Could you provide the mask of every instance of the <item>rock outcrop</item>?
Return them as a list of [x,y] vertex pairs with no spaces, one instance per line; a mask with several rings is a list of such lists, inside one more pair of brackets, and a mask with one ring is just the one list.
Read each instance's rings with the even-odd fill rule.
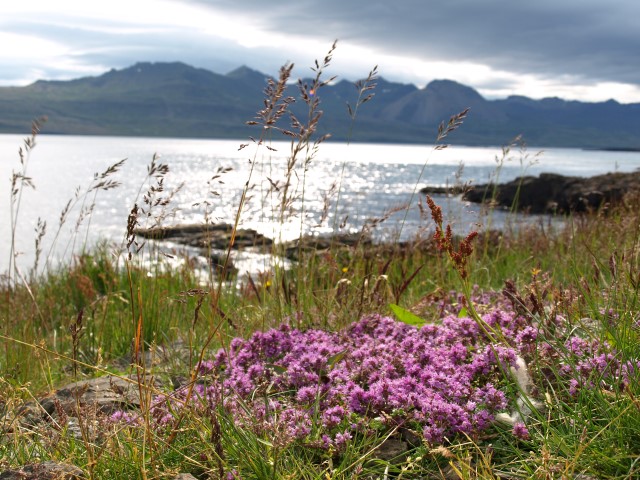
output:
[[[136,229],[135,234],[147,239],[172,241],[178,244],[199,248],[204,251],[214,251],[208,255],[211,263],[219,274],[225,263],[225,255],[217,253],[228,249],[231,240],[232,226],[224,223],[207,225],[201,224]],[[298,260],[301,254],[324,251],[332,247],[342,247],[360,245],[371,245],[371,238],[369,234],[354,233],[330,235],[306,235],[298,239],[283,243],[277,250],[282,251],[286,257],[292,260]],[[254,248],[259,251],[269,253],[273,251],[273,240],[251,229],[237,229],[232,249]],[[237,273],[233,264],[226,263],[227,274]]]
[[[230,245],[233,226],[225,223],[219,224],[205,224],[183,225],[150,228],[146,229],[141,228],[135,230],[135,234],[148,239],[159,240],[170,240],[183,245],[213,250],[226,250]],[[238,229],[235,234],[233,248],[257,247],[264,248],[272,245],[272,240],[251,229]]]
[[348,233],[346,234],[340,234],[319,236],[315,235],[307,235],[303,236],[299,239],[289,242],[284,245],[285,256],[291,260],[299,260],[301,255],[312,254],[317,254],[335,248],[362,246],[372,246],[372,241],[370,235],[359,233]]
[[[500,207],[533,213],[562,213],[595,211],[605,206],[621,202],[626,195],[633,192],[640,192],[640,171],[628,173],[609,173],[588,178],[567,176],[550,173],[542,173],[538,177],[524,176],[503,184],[486,184],[468,187],[461,195],[464,200],[476,203],[492,203]],[[425,194],[444,193],[441,188],[427,188],[421,190]],[[452,191],[446,193],[457,193]]]

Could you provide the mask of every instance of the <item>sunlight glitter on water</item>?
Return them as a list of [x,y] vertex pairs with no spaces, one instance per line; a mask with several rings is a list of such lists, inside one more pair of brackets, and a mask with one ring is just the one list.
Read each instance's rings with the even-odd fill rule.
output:
[[[398,212],[376,229],[373,236],[380,239],[409,238],[428,226],[419,216],[415,205],[420,195],[413,196],[413,192],[425,185],[440,186],[462,182],[484,183],[496,177],[500,147],[453,147],[438,151],[426,145],[388,145],[324,143],[306,169],[299,163],[290,176],[287,197],[292,200],[282,212],[281,206],[287,180],[285,173],[290,145],[284,142],[274,142],[275,152],[251,146],[239,151],[240,141],[66,136],[41,135],[29,161],[28,173],[37,188],[24,190],[16,231],[22,264],[31,265],[33,261],[34,230],[38,217],[47,221],[47,234],[43,251],[48,252],[52,238],[60,228],[60,234],[51,256],[68,262],[72,248],[77,252],[85,243],[89,246],[101,238],[120,244],[124,236],[128,212],[150,185],[145,180],[147,166],[155,152],[171,169],[164,182],[167,191],[185,182],[166,214],[165,224],[217,222],[234,223],[243,188],[249,184],[247,200],[240,216],[242,227],[255,229],[267,236],[285,241],[305,233],[352,232],[361,229],[368,219],[382,217],[389,209],[413,200],[413,207],[406,213]],[[640,153],[583,151],[576,149],[549,149],[531,166],[531,157],[521,158],[516,151],[501,167],[499,181],[508,181],[524,173],[535,175],[543,171],[586,176],[617,170],[632,171],[640,166]],[[11,172],[20,169],[17,151],[24,137],[16,135],[0,135],[0,178],[7,179],[5,195],[0,192],[0,222],[3,234],[0,240],[0,271],[7,269],[10,243],[9,186]],[[62,227],[57,226],[60,213],[78,186],[81,197],[96,174],[125,157],[127,162],[113,178],[122,183],[119,188],[82,197]],[[466,204],[458,198],[439,197],[447,217],[462,232],[485,222],[479,206]],[[76,227],[82,201],[96,204],[90,216]],[[492,226],[499,227],[506,218],[501,211],[492,216]],[[232,169],[212,181],[219,167]],[[530,148],[530,156],[538,151]]]

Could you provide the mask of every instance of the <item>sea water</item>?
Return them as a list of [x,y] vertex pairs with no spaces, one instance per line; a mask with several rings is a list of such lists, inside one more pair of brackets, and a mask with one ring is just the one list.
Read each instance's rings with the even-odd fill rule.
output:
[[[124,246],[128,215],[135,204],[151,213],[138,219],[141,227],[153,226],[160,217],[163,225],[199,223],[234,223],[244,194],[243,207],[239,216],[241,227],[254,229],[270,238],[286,241],[308,233],[320,234],[355,232],[371,224],[373,238],[380,240],[405,240],[433,228],[428,219],[421,217],[417,205],[423,196],[418,192],[421,187],[509,181],[519,176],[551,172],[567,175],[588,176],[615,171],[628,172],[640,168],[640,153],[567,149],[513,148],[506,156],[501,147],[475,147],[453,146],[438,151],[429,145],[409,145],[324,143],[316,150],[304,150],[295,164],[291,165],[291,144],[286,141],[240,148],[242,140],[223,140],[39,135],[35,148],[25,156],[25,165],[21,164],[17,150],[24,144],[20,135],[0,135],[0,178],[5,185],[0,190],[0,273],[8,268],[12,233],[14,225],[18,264],[26,268],[33,264],[38,221],[46,223],[46,234],[41,245],[42,257],[54,263],[64,262],[101,240]],[[487,215],[479,205],[465,203],[458,197],[434,196],[445,212],[445,221],[450,222],[459,233],[482,227],[500,228],[509,217],[503,211]],[[166,164],[170,170],[163,178],[163,192],[155,192],[152,202],[177,190],[168,205],[149,208],[143,197],[159,179],[147,175],[154,155],[156,164]],[[18,196],[11,196],[11,174],[24,172],[34,187],[26,186]],[[92,189],[102,180],[112,180],[120,185],[108,190]],[[125,159],[117,172],[101,178],[108,167]],[[61,214],[69,203],[70,207],[61,226]],[[532,217],[527,221],[549,221],[547,217]]]

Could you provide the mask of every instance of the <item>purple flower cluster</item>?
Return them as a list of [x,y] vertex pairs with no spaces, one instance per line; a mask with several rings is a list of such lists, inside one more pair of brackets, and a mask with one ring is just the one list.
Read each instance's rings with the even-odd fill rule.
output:
[[[473,319],[448,317],[439,324],[431,324],[418,329],[383,316],[369,316],[342,331],[333,333],[317,330],[297,330],[286,325],[264,332],[258,332],[248,339],[234,339],[227,350],[221,349],[210,364],[200,370],[208,372],[208,381],[193,388],[191,402],[209,409],[222,407],[233,416],[235,422],[286,443],[297,440],[313,441],[339,449],[348,443],[361,425],[372,419],[421,428],[426,441],[436,443],[460,433],[474,435],[487,428],[493,421],[495,414],[508,406],[505,394],[496,385],[503,378],[500,368],[515,365],[516,353],[513,349],[487,343]],[[167,423],[185,402],[188,389],[184,387],[170,396],[157,397],[152,413],[158,424]]]
[[567,357],[562,363],[560,370],[564,377],[569,379],[569,395],[577,395],[583,388],[592,389],[596,387],[610,391],[623,389],[629,382],[631,377],[638,374],[640,367],[640,361],[632,362],[621,362],[617,356],[616,351],[606,343],[602,343],[596,340],[586,340],[577,336],[572,336],[564,343],[567,350]]
[[143,422],[139,415],[133,413],[120,410],[117,410],[110,415],[108,420],[113,423],[122,424],[132,426],[138,426]]
[[[248,339],[234,338],[227,348],[219,350],[213,359],[204,361],[197,367],[199,383],[155,398],[151,413],[158,428],[171,428],[185,404],[206,418],[214,411],[221,411],[230,416],[235,424],[282,446],[298,441],[321,448],[344,449],[355,436],[367,432],[372,425],[401,426],[421,430],[426,441],[437,444],[460,434],[475,436],[493,424],[497,414],[507,409],[507,398],[500,386],[514,380],[504,373],[528,369],[517,378],[526,378],[524,395],[531,395],[546,383],[564,382],[573,396],[582,388],[620,389],[640,373],[640,362],[620,362],[614,349],[604,343],[586,340],[574,335],[565,320],[557,315],[551,339],[533,317],[520,315],[497,297],[483,294],[480,298],[485,326],[498,333],[501,344],[494,344],[477,322],[461,314],[461,301],[455,296],[439,305],[442,318],[419,329],[380,315],[368,316],[338,332],[295,329],[285,324],[276,329],[255,333]],[[513,424],[513,436],[524,440],[529,438],[529,432],[523,422]],[[113,421],[135,424],[140,421],[131,414],[121,412],[113,415]],[[559,371],[560,376],[545,374]]]

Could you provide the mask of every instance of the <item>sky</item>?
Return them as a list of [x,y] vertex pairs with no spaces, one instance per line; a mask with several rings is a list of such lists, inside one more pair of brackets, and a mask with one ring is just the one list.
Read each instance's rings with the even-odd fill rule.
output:
[[0,85],[23,86],[40,79],[60,80],[99,75],[113,68],[125,68],[141,61],[178,61],[224,74],[244,64],[274,77],[285,62],[295,63],[294,77],[308,77],[315,58],[322,60],[335,39],[339,40],[328,74],[352,81],[365,77],[375,64],[384,79],[423,86],[435,79],[451,79],[474,88],[487,98],[503,98],[514,94],[534,98],[555,97],[585,101],[616,100],[621,103],[640,103],[640,0],[332,0],[108,0],[19,0],[0,2]]

